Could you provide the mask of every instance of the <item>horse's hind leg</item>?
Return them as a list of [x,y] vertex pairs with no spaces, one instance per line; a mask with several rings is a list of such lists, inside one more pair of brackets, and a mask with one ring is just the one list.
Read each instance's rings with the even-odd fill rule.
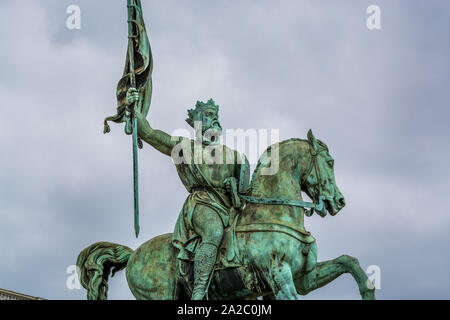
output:
[[325,285],[334,280],[344,273],[350,273],[358,284],[359,290],[361,295],[364,300],[375,300],[374,288],[368,288],[368,277],[360,266],[359,261],[355,258],[347,255],[343,255],[335,259],[317,263],[313,270],[300,276],[295,282],[298,293],[302,295],[305,295],[310,292]]
[[146,242],[134,251],[128,262],[126,270],[128,284],[130,289],[135,297],[140,300],[172,300],[178,298],[177,283],[175,275],[177,271],[177,252],[171,244],[172,234],[165,234],[152,239]]
[[276,300],[297,300],[297,291],[293,279],[292,273],[289,265],[285,262],[278,265],[274,265],[266,276],[266,280],[271,289]]

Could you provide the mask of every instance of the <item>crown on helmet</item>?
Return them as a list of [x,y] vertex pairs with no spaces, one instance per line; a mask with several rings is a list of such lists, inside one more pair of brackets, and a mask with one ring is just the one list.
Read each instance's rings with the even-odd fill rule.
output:
[[197,121],[201,121],[201,115],[205,110],[213,108],[217,113],[219,110],[219,106],[215,104],[214,100],[211,98],[205,103],[201,101],[197,101],[196,106],[195,104],[195,109],[189,109],[188,112],[188,117],[186,121],[190,126],[194,128],[194,122]]

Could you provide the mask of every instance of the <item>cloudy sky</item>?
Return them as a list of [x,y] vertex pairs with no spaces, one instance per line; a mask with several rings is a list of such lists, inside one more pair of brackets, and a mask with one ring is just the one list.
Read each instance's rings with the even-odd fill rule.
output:
[[[154,56],[154,94],[148,121],[155,127],[170,132],[180,128],[188,129],[185,112],[198,100],[213,97],[221,107],[221,123],[226,128],[280,129],[280,139],[304,138],[309,128],[328,145],[334,158],[337,183],[346,198],[347,206],[336,216],[323,219],[317,216],[305,219],[306,227],[317,239],[320,260],[328,260],[345,253],[358,257],[363,268],[376,264],[381,270],[381,287],[376,296],[382,299],[450,299],[450,278],[448,274],[450,235],[449,191],[450,187],[449,151],[450,51],[450,7],[446,1],[366,0],[203,1],[143,0],[143,8]],[[110,135],[103,135],[103,118],[115,112],[115,86],[122,74],[127,42],[125,1],[95,0],[0,0],[0,147],[0,287],[51,299],[85,299],[85,290],[69,290],[66,286],[67,268],[75,263],[78,253],[89,244],[99,241],[110,241],[136,248],[147,239],[172,231],[179,211],[187,194],[169,158],[148,147],[140,152],[141,236],[134,239],[133,222],[131,142],[119,125],[113,125]],[[307,299],[359,299],[357,287],[349,275],[344,275],[331,284],[310,294]],[[132,299],[123,272],[110,281],[110,299]],[[381,8],[381,30],[369,31],[366,26],[366,8],[373,3]],[[81,30],[66,29],[66,9],[71,3],[81,7]]]

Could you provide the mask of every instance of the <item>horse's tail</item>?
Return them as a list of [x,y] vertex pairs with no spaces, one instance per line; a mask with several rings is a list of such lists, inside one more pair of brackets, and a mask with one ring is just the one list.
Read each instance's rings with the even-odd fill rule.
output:
[[82,285],[87,291],[87,300],[107,300],[108,282],[109,275],[114,276],[115,273],[125,268],[133,250],[128,247],[117,244],[106,242],[99,242],[94,244],[93,244],[81,251],[77,259],[77,265],[79,272],[80,281]]

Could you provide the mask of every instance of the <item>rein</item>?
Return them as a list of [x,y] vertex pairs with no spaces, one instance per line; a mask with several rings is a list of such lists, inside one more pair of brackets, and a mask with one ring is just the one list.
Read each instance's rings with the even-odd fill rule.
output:
[[322,192],[320,181],[320,173],[317,167],[317,155],[327,149],[323,148],[319,148],[319,149],[311,151],[311,164],[308,169],[301,184],[303,185],[314,169],[316,175],[319,182],[318,185],[319,196],[318,199],[318,203],[301,201],[299,200],[276,198],[272,198],[256,197],[243,195],[239,195],[240,198],[248,202],[257,204],[276,205],[286,205],[299,207],[311,209],[305,211],[306,216],[310,216],[316,211],[319,215],[323,216],[325,215],[321,214],[324,210],[324,205],[323,201],[324,197],[320,195]]

